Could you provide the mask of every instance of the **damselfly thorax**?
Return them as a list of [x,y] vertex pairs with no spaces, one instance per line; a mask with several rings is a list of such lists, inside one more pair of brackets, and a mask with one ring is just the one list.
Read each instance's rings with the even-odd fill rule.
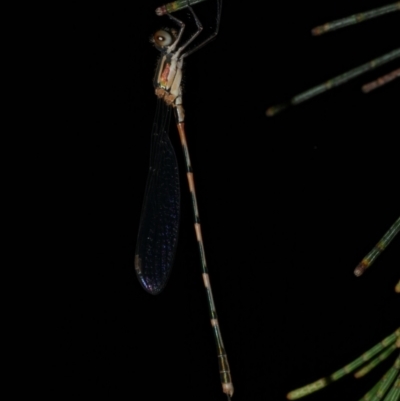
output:
[[163,99],[167,105],[175,108],[179,118],[179,122],[184,121],[184,111],[182,105],[182,89],[181,85],[182,77],[182,70],[183,60],[177,60],[175,55],[165,55],[160,58],[157,70],[155,90],[155,94],[159,99]]

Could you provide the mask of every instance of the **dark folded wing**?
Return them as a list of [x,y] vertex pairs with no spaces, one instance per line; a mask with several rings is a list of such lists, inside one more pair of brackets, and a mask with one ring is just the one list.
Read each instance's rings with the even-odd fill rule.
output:
[[135,269],[139,280],[144,289],[152,294],[157,294],[165,287],[172,266],[177,243],[180,214],[180,192],[178,167],[175,153],[168,135],[172,107],[166,105],[163,100],[158,99],[155,119],[154,120],[151,138],[151,149],[150,164],[142,210],[138,236],[135,255]]

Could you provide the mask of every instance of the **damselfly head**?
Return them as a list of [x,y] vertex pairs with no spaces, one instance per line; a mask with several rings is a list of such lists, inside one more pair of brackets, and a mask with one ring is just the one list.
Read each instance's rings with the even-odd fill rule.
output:
[[177,31],[173,29],[166,28],[156,31],[154,34],[151,38],[150,41],[154,44],[157,49],[161,50],[173,44],[175,41],[177,37]]

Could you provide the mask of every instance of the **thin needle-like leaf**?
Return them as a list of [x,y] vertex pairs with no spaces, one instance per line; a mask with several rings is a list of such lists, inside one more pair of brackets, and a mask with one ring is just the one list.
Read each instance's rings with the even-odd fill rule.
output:
[[393,333],[387,337],[356,359],[342,368],[338,370],[329,376],[320,379],[314,382],[302,387],[292,391],[286,397],[290,400],[298,399],[321,389],[325,387],[329,384],[352,372],[364,363],[372,359],[376,355],[389,346],[396,342],[396,341],[400,335],[400,328]]
[[[387,371],[378,383],[358,401],[378,401],[382,399],[390,388],[399,372],[400,364],[400,358],[397,358],[395,362],[391,368]],[[388,395],[391,393],[389,391]]]
[[395,79],[400,77],[400,68],[397,69],[389,73],[384,75],[373,81],[362,86],[362,90],[364,93],[368,93],[375,89],[376,89],[394,80]]
[[400,216],[393,225],[389,229],[380,240],[374,247],[363,259],[355,269],[354,273],[357,277],[362,275],[366,269],[372,265],[376,259],[386,248],[395,237],[400,230]]
[[386,397],[385,397],[383,401],[399,401],[400,397],[400,374],[399,374],[394,385],[388,393]]
[[397,347],[395,342],[394,344],[387,348],[380,354],[367,365],[355,373],[354,376],[356,378],[360,378],[364,376],[368,373],[375,367],[390,356],[396,349]]
[[379,67],[400,57],[400,47],[390,52],[368,62],[335,77],[323,83],[313,87],[295,96],[287,102],[273,106],[267,109],[266,114],[269,117],[273,116],[291,106],[297,105],[301,103],[325,92],[333,88],[341,85],[369,71]]
[[179,0],[169,3],[168,3],[156,9],[156,13],[159,17],[168,13],[172,13],[182,9],[186,8],[190,5],[191,6],[204,1],[206,0],[190,0],[190,3],[186,0]]
[[312,29],[312,35],[317,36],[327,32],[343,28],[352,25],[374,18],[393,12],[400,10],[400,2],[396,2],[385,6],[364,12],[359,13],[343,18],[323,24]]

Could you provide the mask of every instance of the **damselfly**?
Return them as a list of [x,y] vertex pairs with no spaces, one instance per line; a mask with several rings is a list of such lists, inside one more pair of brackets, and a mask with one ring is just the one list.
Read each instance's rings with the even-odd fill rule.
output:
[[[142,287],[151,294],[158,294],[165,288],[172,267],[177,244],[180,215],[180,190],[178,166],[174,150],[168,135],[172,110],[174,111],[178,131],[183,151],[194,216],[194,225],[200,256],[203,280],[206,291],[211,323],[216,344],[222,388],[229,400],[233,393],[233,388],[228,361],[221,334],[208,273],[200,222],[192,168],[186,139],[184,110],[182,100],[182,71],[184,59],[211,41],[218,33],[221,15],[222,0],[217,0],[216,26],[212,33],[193,47],[189,47],[202,31],[203,27],[191,5],[200,1],[180,0],[157,8],[156,15],[166,15],[177,25],[178,31],[173,28],[159,30],[154,34],[152,42],[161,53],[154,79],[154,86],[157,99],[156,113],[151,136],[151,147],[150,164],[143,204],[135,255],[135,270]],[[181,41],[185,28],[185,23],[170,13],[187,8],[194,19],[197,29],[186,41]]]

